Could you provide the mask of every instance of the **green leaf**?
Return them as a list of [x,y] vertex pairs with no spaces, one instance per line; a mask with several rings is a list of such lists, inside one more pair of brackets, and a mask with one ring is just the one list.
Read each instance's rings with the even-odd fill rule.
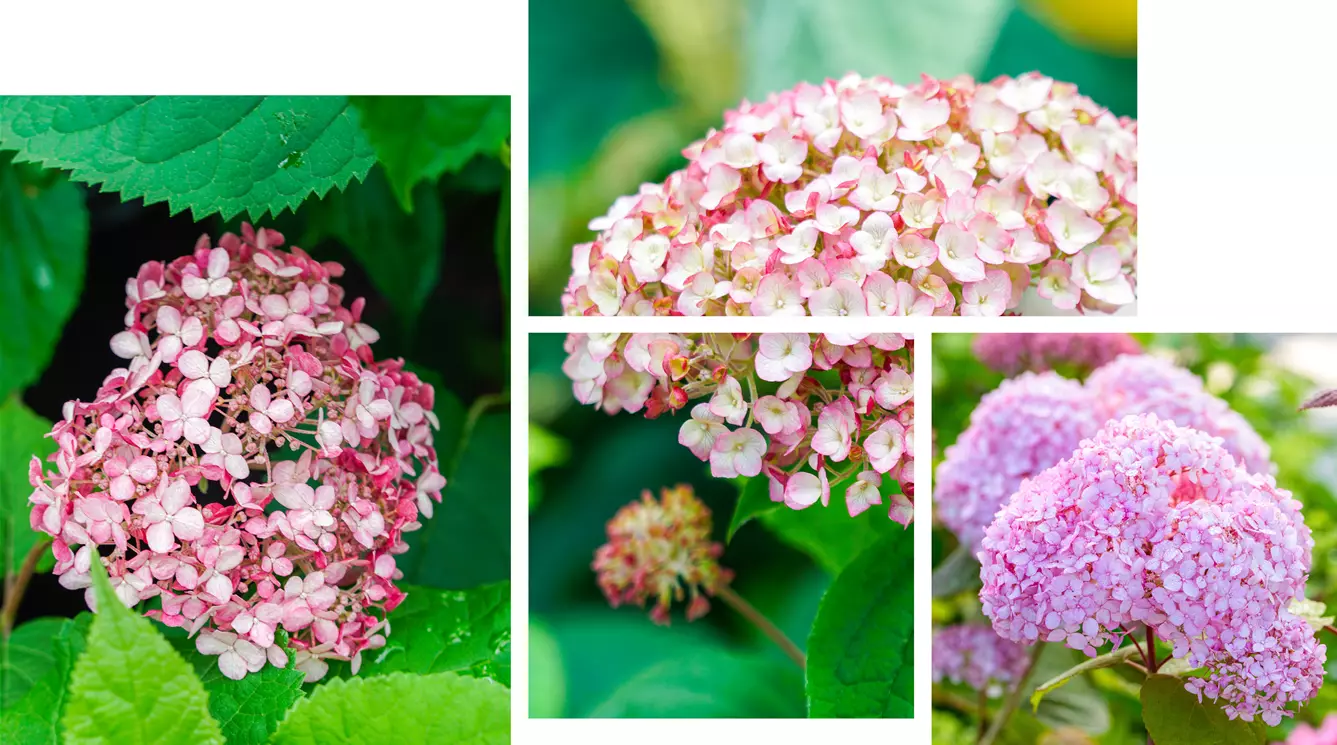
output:
[[509,690],[496,683],[444,673],[422,676],[397,673],[390,675],[370,678],[336,679],[318,687],[310,696],[298,702],[288,714],[270,741],[275,745],[379,745],[386,742],[401,745],[504,745],[510,742]]
[[66,745],[90,744],[127,745],[188,743],[206,745],[225,743],[218,723],[209,714],[207,693],[191,667],[153,627],[152,622],[123,606],[114,592],[100,561],[93,561],[91,575],[98,610],[88,636],[87,648],[75,664],[69,690],[69,698],[62,721]]
[[913,589],[914,583],[912,533],[904,532],[884,538],[864,552],[836,578],[821,602],[808,644],[807,691],[810,717],[867,717],[904,718],[913,717]]
[[546,624],[531,617],[528,637],[529,655],[529,717],[534,718],[562,717],[566,707],[566,677],[560,647],[555,637]]
[[38,618],[20,625],[12,630],[7,641],[0,637],[0,709],[9,708],[31,689],[33,685],[56,666],[54,640],[69,621],[58,618]]
[[[0,153],[0,317],[5,318],[5,331],[0,334],[0,401],[35,381],[48,364],[63,327],[76,306],[83,282],[89,227],[82,189],[57,174],[42,173],[30,166],[15,166],[10,153]],[[5,118],[0,108],[0,122]]]
[[[503,412],[479,414],[474,426],[462,434],[453,472],[447,474],[448,482],[434,517],[426,520],[421,530],[408,534],[407,539],[412,548],[405,556],[402,567],[407,582],[442,589],[465,589],[508,579],[510,570],[510,503],[507,485],[509,477],[509,413]],[[443,464],[447,459],[446,450],[441,447]]]
[[1160,745],[1258,745],[1266,740],[1266,727],[1259,719],[1252,722],[1229,718],[1219,705],[1208,699],[1199,702],[1197,696],[1185,690],[1182,680],[1173,676],[1152,675],[1143,683],[1141,695],[1144,723],[1151,738]]
[[1120,665],[1138,653],[1138,648],[1131,644],[1122,648],[1085,661],[1068,669],[1057,675],[1050,678],[1039,684],[1029,697],[1033,710],[1038,708],[1045,695],[1066,684],[1088,671]]
[[749,478],[742,487],[731,518],[726,535],[726,542],[731,542],[738,529],[751,520],[765,514],[775,511],[782,504],[774,502],[770,499],[768,479],[763,476]]
[[101,185],[103,191],[118,191],[124,200],[143,197],[146,205],[167,201],[173,214],[189,208],[196,221],[218,211],[225,220],[245,211],[253,219],[295,208],[312,193],[319,197],[365,176],[375,160],[372,148],[359,127],[357,114],[344,97],[95,96],[15,97],[0,100],[0,149],[18,149],[17,160],[70,170],[72,180]]
[[293,656],[289,653],[289,666],[281,669],[267,664],[260,672],[248,674],[240,680],[232,680],[221,673],[215,656],[201,654],[195,651],[193,639],[183,639],[177,648],[189,647],[189,654],[182,650],[183,655],[192,662],[208,695],[209,712],[218,722],[229,745],[260,745],[266,742],[292,704],[302,696],[303,673],[295,669]]
[[421,674],[456,672],[474,677],[489,677],[509,687],[510,605],[510,582],[464,591],[443,591],[425,587],[403,586],[408,598],[389,615],[391,631],[383,648],[364,654],[359,675],[364,677],[401,672]]
[[907,528],[889,519],[885,504],[879,508],[869,509],[855,518],[850,517],[845,506],[844,489],[855,480],[851,477],[843,482],[832,485],[830,503],[827,507],[817,504],[803,510],[781,509],[761,513],[760,518],[765,526],[785,542],[806,553],[833,575],[837,574],[865,550],[886,536],[908,534]]
[[343,193],[334,193],[306,208],[308,231],[303,244],[311,245],[328,236],[342,242],[359,260],[377,290],[393,307],[407,335],[411,336],[424,305],[439,281],[445,231],[445,219],[435,187],[421,184],[413,193],[414,213],[409,216],[400,208],[381,168],[374,168],[362,184],[351,186]]
[[736,717],[759,718],[803,717],[802,674],[792,662],[778,660],[762,654],[740,654],[719,650],[697,650],[658,663],[637,674],[617,689],[590,714],[594,717],[636,718],[719,718]]
[[[0,742],[29,744],[46,743],[53,745],[61,741],[61,719],[68,694],[67,689],[76,660],[84,650],[92,614],[82,613],[74,619],[62,619],[59,628],[49,641],[50,662],[41,677],[37,678],[21,697],[14,701],[7,701],[0,711]],[[18,636],[21,625],[13,634]]]
[[960,545],[934,568],[931,579],[933,598],[948,597],[980,585],[980,564],[967,545]]
[[433,183],[444,173],[458,171],[476,155],[500,156],[502,147],[510,135],[510,98],[506,96],[356,96],[351,99],[361,113],[362,126],[389,178],[389,183],[404,210],[414,211],[417,201],[410,198],[416,184],[425,180]]
[[29,517],[31,509],[28,499],[33,490],[27,479],[30,458],[35,455],[44,460],[57,449],[53,439],[46,437],[52,426],[50,422],[38,416],[15,398],[0,404],[0,562],[0,575],[17,573],[27,554],[41,536],[30,527]]
[[865,76],[888,76],[901,83],[917,82],[922,72],[945,79],[964,73],[978,74],[1011,3],[1001,0],[941,0],[931,3],[888,3],[883,0],[853,0],[836,4],[825,0],[749,0],[744,24],[748,77],[745,90],[748,99],[759,100],[767,94],[794,87],[799,82],[819,83],[826,78],[839,78],[852,71]]

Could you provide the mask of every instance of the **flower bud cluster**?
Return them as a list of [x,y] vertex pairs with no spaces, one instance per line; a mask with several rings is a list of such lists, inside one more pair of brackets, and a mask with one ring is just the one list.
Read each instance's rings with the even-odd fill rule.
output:
[[[712,475],[722,478],[766,474],[772,500],[796,509],[829,504],[832,491],[842,489],[847,512],[853,517],[887,499],[891,519],[907,525],[913,514],[913,389],[912,342],[895,333],[855,337],[798,333],[755,334],[573,334],[567,338],[564,371],[572,380],[577,400],[609,411],[644,412],[648,418],[682,410],[698,399],[680,430],[679,442],[710,465]],[[884,489],[883,479],[899,483],[899,490]]]
[[318,262],[297,247],[283,252],[280,233],[243,226],[242,235],[226,234],[215,244],[204,235],[191,253],[169,263],[149,262],[127,284],[126,329],[112,337],[110,349],[127,363],[108,374],[92,401],[69,401],[51,434],[58,446],[47,472],[36,457],[30,467],[32,528],[52,536],[56,575],[66,588],[89,588],[91,561],[101,561],[120,600],[129,607],[150,600],[148,614],[171,626],[188,628],[201,652],[218,656],[221,672],[236,679],[288,660],[274,635],[283,628],[308,681],[323,677],[329,659],[350,660],[356,671],[362,652],[385,644],[386,614],[402,601],[395,556],[408,550],[402,534],[418,529],[445,487],[433,443],[433,389],[396,360],[375,360],[370,345],[379,335],[361,320],[362,298],[345,307],[340,264]]
[[928,76],[910,85],[855,75],[797,87],[726,113],[723,127],[685,149],[688,167],[615,202],[606,215],[589,223],[597,239],[575,246],[563,307],[569,315],[999,315],[1018,306],[1028,287],[1057,308],[1109,312],[1134,301],[1137,242],[1137,122],[1116,116],[1067,84],[1031,73],[979,83],[965,76],[943,81]]
[[623,507],[606,525],[608,541],[597,549],[592,567],[597,575],[598,583],[613,608],[627,602],[642,607],[649,601],[654,603],[650,616],[656,623],[668,625],[671,603],[688,600],[687,617],[689,621],[699,618],[709,611],[708,597],[714,596],[731,581],[733,573],[717,563],[724,546],[711,540],[711,513],[687,485],[661,489],[661,499],[657,501],[647,489],[640,500]]

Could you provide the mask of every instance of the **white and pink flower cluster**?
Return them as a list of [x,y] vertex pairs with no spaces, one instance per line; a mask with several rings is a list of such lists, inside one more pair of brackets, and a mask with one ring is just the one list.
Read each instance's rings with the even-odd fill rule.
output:
[[796,88],[726,113],[723,128],[684,150],[689,166],[614,203],[608,214],[589,223],[599,238],[575,247],[563,308],[568,315],[998,315],[1017,307],[1028,287],[1060,309],[1110,312],[1135,300],[1137,239],[1137,123],[1114,115],[1069,85],[1032,73],[978,84],[968,77],[903,84],[855,75]]
[[1163,419],[1222,438],[1224,447],[1244,466],[1254,472],[1271,473],[1270,449],[1246,420],[1222,400],[1207,391],[1199,377],[1161,357],[1137,354],[1121,356],[1091,373],[1084,385],[1051,372],[1027,373],[1006,381],[984,397],[971,415],[970,425],[946,451],[944,460],[938,467],[934,493],[935,514],[962,542],[978,550],[979,541],[998,508],[1027,480],[1070,455],[1082,440],[1093,435],[1104,422],[1132,414],[1154,414]]
[[796,509],[829,504],[832,490],[843,491],[846,509],[852,517],[884,501],[883,478],[899,483],[899,490],[887,496],[890,518],[908,526],[913,514],[913,391],[912,342],[900,335],[810,335],[806,333],[723,334],[611,334],[568,335],[564,371],[573,382],[576,399],[611,413],[644,411],[647,418],[685,408],[693,399],[706,399],[693,406],[679,433],[679,441],[710,466],[712,475],[723,478],[767,476],[772,500]]
[[1302,597],[1311,564],[1312,539],[1300,513],[1300,504],[1268,475],[1250,474],[1214,436],[1145,413],[1110,421],[1064,460],[1025,482],[999,511],[981,543],[982,610],[1002,637],[1019,643],[1060,642],[1093,656],[1105,644],[1118,645],[1141,625],[1154,630],[1190,668],[1208,667],[1207,676],[1185,678],[1188,691],[1219,701],[1230,717],[1276,724],[1289,713],[1287,704],[1311,699],[1323,681],[1326,652],[1305,620],[1287,610],[1292,601]]
[[987,625],[973,623],[942,627],[934,630],[932,640],[932,674],[935,683],[948,682],[967,685],[976,690],[992,696],[999,696],[1003,685],[1019,680],[1028,666],[1029,657],[1025,646],[1002,638]]
[[48,473],[36,457],[30,467],[32,527],[54,537],[55,571],[65,588],[89,588],[91,562],[101,560],[122,603],[152,602],[149,615],[195,634],[200,652],[219,656],[219,669],[233,679],[288,660],[274,637],[283,628],[308,681],[324,676],[328,659],[350,660],[355,671],[363,650],[381,647],[389,628],[384,616],[403,600],[395,556],[408,549],[402,534],[418,529],[445,485],[433,445],[433,389],[395,360],[376,361],[369,346],[379,335],[361,320],[362,298],[344,308],[340,265],[316,261],[298,248],[281,252],[282,235],[244,225],[242,237],[227,233],[215,245],[204,235],[191,253],[170,263],[149,262],[127,284],[126,330],[113,336],[111,348],[127,365],[108,374],[92,402],[70,401],[51,434],[58,446]]

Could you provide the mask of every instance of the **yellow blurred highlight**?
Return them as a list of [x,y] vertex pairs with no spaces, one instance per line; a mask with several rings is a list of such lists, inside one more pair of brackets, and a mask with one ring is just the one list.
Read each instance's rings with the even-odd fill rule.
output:
[[1027,0],[1026,4],[1034,14],[1072,42],[1111,54],[1125,56],[1135,54],[1137,49],[1137,0]]

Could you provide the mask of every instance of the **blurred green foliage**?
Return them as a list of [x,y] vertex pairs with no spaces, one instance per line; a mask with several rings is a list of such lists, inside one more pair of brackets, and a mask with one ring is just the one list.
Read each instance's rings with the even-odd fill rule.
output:
[[[685,163],[680,152],[722,121],[722,114],[745,97],[756,101],[771,92],[852,72],[913,80],[923,72],[946,78],[965,73],[980,79],[1035,70],[1071,83],[1120,115],[1136,116],[1136,58],[1092,50],[1071,34],[1061,35],[1037,19],[1042,6],[1064,5],[1047,0],[761,0],[554,0],[531,5],[530,22],[530,297],[534,314],[559,314],[573,245],[593,238],[587,222],[604,214],[617,196],[633,193],[641,182],[658,181]],[[1075,11],[1049,9],[1048,20]],[[1093,14],[1092,9],[1078,5],[1075,12]],[[1122,6],[1126,0],[1101,0]]]
[[[1203,378],[1207,388],[1243,415],[1271,447],[1277,482],[1303,503],[1303,514],[1315,541],[1314,557],[1307,597],[1332,605],[1337,603],[1337,417],[1326,410],[1302,412],[1298,408],[1319,386],[1304,372],[1323,360],[1299,366],[1311,344],[1337,345],[1335,338],[1234,334],[1137,334],[1147,353],[1167,356]],[[988,369],[971,353],[973,334],[935,334],[933,341],[933,425],[935,469],[945,449],[959,437],[981,397],[1002,382],[1003,376]],[[975,594],[979,587],[977,562],[956,552],[957,540],[944,528],[935,525],[933,539],[934,592],[933,617],[934,626],[982,618]],[[1111,726],[1094,740],[1103,744],[1146,742],[1136,673],[1119,667],[1088,676],[1094,688],[1084,702],[1108,708]],[[1268,734],[1274,740],[1282,739],[1298,720],[1317,723],[1337,708],[1337,664],[1329,663],[1328,682],[1313,701]],[[936,720],[956,718],[968,726],[974,711],[956,711],[955,717],[935,716],[935,732],[942,731],[945,742],[950,742],[957,725]],[[972,700],[974,693],[959,687],[942,686]]]

